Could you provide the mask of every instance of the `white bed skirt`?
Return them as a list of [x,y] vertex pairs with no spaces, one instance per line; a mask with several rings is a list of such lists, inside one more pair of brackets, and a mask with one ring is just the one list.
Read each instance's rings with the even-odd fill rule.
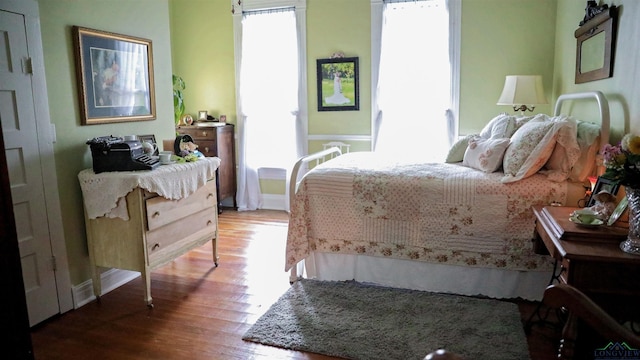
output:
[[[305,277],[329,281],[343,281],[352,280],[385,286],[435,292],[506,299],[523,298],[521,299],[540,301],[552,275],[551,272],[539,271],[520,271],[438,264],[397,259],[357,255],[314,252],[304,262]],[[302,269],[298,268],[298,274],[302,274]]]

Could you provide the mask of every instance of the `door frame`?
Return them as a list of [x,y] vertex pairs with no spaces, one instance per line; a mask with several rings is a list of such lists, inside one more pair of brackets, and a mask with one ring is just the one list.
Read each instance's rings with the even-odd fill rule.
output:
[[61,211],[53,145],[55,137],[53,124],[51,124],[50,119],[44,62],[38,3],[34,0],[0,0],[0,9],[11,12],[24,15],[27,41],[31,58],[32,72],[32,89],[37,130],[38,146],[41,161],[40,165],[44,181],[44,188],[45,204],[47,214],[52,252],[56,260],[56,269],[55,274],[59,308],[59,312],[63,313],[73,309],[72,288],[71,284]]

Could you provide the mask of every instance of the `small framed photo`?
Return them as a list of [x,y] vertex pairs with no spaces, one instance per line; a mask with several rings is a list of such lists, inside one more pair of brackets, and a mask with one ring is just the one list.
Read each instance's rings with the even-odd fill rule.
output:
[[219,120],[221,122],[226,122],[226,115],[220,115]]
[[603,178],[605,177],[599,176],[590,196],[587,206],[588,207],[595,205],[595,200],[594,196],[602,191],[606,191],[610,193],[615,196],[617,194],[619,187],[619,183],[609,179]]
[[[158,146],[156,142],[155,135],[137,135],[138,138],[140,142],[141,143],[149,143],[152,149],[151,155],[158,156],[159,152]],[[143,144],[143,150],[146,146]]]
[[73,26],[73,34],[81,120],[82,125],[86,125],[121,122],[151,120],[156,118],[153,70],[152,47],[152,42],[146,39],[76,26]]
[[206,111],[199,111],[198,114],[198,121],[206,121],[208,116],[208,112]]
[[317,59],[317,77],[318,111],[336,111],[359,110],[359,77],[358,57],[338,57],[340,58]]

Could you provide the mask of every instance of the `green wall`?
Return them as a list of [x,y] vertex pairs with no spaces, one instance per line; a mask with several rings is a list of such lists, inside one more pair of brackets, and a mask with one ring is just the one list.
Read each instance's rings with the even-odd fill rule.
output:
[[184,92],[185,112],[192,115],[196,120],[198,111],[203,110],[216,117],[223,114],[227,116],[227,122],[236,123],[234,52],[233,24],[229,1],[219,0],[214,1],[208,0],[169,0],[171,28],[171,37],[173,72],[183,78],[186,84],[186,88]]
[[[558,0],[558,21],[556,37],[556,50],[554,84],[556,97],[560,93],[598,90],[603,92],[608,100],[611,112],[611,126],[612,132],[610,142],[615,143],[619,141],[624,133],[633,132],[640,135],[640,87],[637,83],[640,79],[640,65],[637,57],[640,52],[640,25],[638,21],[640,17],[640,3],[636,0],[627,0],[605,1],[608,5],[615,5],[619,7],[618,25],[613,74],[611,78],[594,81],[575,85],[576,40],[574,34],[584,15],[584,1],[568,0]],[[593,115],[597,108],[591,107],[579,113],[586,118]]]
[[502,91],[506,75],[542,75],[544,87],[549,104],[537,106],[533,113],[550,113],[554,99],[551,98],[553,73],[554,45],[557,0],[462,0],[461,66],[460,75],[460,115],[459,134],[464,135],[478,133],[488,121],[501,112],[514,113],[510,106],[498,106],[496,103]]
[[[56,126],[57,140],[54,146],[64,226],[72,283],[76,285],[90,278],[81,196],[76,173],[92,164],[85,140],[100,135],[155,134],[159,140],[174,137],[170,75],[174,73],[183,76],[187,84],[185,99],[188,113],[196,114],[200,110],[206,110],[215,115],[226,114],[231,122],[236,122],[232,21],[229,2],[224,0],[39,0],[45,63],[51,119]],[[507,74],[537,73],[544,75],[545,89],[551,104],[560,93],[593,90],[602,90],[610,100],[614,138],[630,130],[640,131],[640,91],[637,82],[640,77],[637,55],[640,51],[637,39],[640,35],[640,4],[635,0],[616,0],[607,3],[621,5],[613,78],[574,85],[575,41],[573,34],[584,14],[584,0],[462,0],[461,92],[460,97],[460,133],[465,134],[478,132],[494,114],[510,109],[495,104]],[[369,0],[308,0],[308,9],[309,134],[345,134],[366,135],[370,134],[370,17]],[[80,125],[71,32],[72,24],[150,39],[153,43],[157,119],[153,121],[87,126]],[[346,56],[360,56],[361,110],[344,112],[317,112],[315,84],[315,59],[327,57],[335,51],[343,51]],[[277,192],[277,186],[270,182],[263,184],[268,192]],[[351,150],[367,150],[363,142],[355,142]],[[310,151],[317,150],[322,141],[309,141]],[[550,103],[535,110],[549,113],[552,107]],[[588,109],[584,117],[592,115]]]
[[[81,170],[92,166],[91,155],[86,140],[97,136],[135,134],[154,134],[158,140],[174,138],[171,74],[171,48],[169,26],[169,9],[167,0],[39,0],[44,59],[51,121],[55,125],[57,138],[54,148],[64,228],[72,283],[78,284],[90,278],[90,271],[84,224],[82,197],[77,175]],[[73,25],[114,32],[152,40],[157,120],[149,121],[82,126],[80,120],[71,29]]]

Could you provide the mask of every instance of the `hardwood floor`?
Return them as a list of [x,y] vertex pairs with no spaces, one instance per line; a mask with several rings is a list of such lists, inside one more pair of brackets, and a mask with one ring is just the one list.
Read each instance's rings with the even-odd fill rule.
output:
[[[218,248],[220,257],[219,267],[213,267],[211,245],[207,244],[194,250],[152,273],[151,292],[155,308],[150,309],[144,304],[142,279],[138,278],[104,295],[99,303],[95,301],[50,320],[32,329],[31,335],[36,359],[93,359],[318,359],[334,359],[323,355],[286,350],[242,341],[241,336],[289,287],[288,274],[284,272],[284,246],[287,228],[287,216],[286,212],[263,210],[252,212],[238,212],[226,210],[220,215]],[[528,337],[531,359],[536,360],[554,359],[557,333],[554,329],[536,325]],[[519,306],[524,320],[534,310],[535,303],[521,302]]]

